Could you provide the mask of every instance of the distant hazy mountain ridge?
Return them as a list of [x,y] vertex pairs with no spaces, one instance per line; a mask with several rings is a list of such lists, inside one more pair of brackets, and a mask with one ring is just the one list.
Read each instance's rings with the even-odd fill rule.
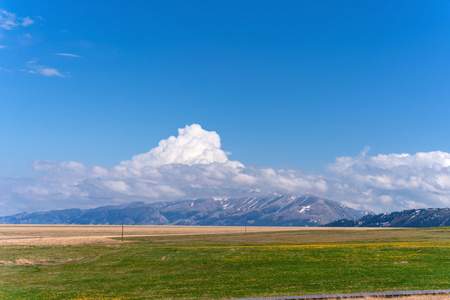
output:
[[31,213],[22,213],[4,217],[0,217],[0,223],[7,224],[100,224],[111,225],[115,224],[142,225],[214,225],[241,226],[249,225],[260,226],[318,226],[342,219],[357,220],[370,213],[352,209],[334,201],[310,195],[297,196],[287,195],[271,195],[263,197],[234,198],[217,200],[218,199],[179,200],[181,201],[150,203],[136,202],[124,205],[105,206],[92,209],[70,209]]
[[428,209],[421,209],[405,210],[400,212],[396,212],[373,215],[368,215],[363,217],[359,220],[351,219],[353,220],[343,219],[326,224],[323,226],[338,227],[431,227],[450,226],[450,208],[430,208]]

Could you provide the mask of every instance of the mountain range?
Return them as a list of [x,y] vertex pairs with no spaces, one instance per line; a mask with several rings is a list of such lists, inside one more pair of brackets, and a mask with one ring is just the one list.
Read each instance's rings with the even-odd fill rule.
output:
[[406,210],[398,212],[386,213],[374,215],[367,215],[358,220],[352,219],[344,219],[325,224],[326,227],[431,227],[450,226],[450,208],[429,208],[427,209],[418,209]]
[[355,221],[372,213],[352,209],[340,203],[311,195],[296,196],[275,194],[261,197],[251,197],[220,199],[215,198],[152,203],[136,202],[123,205],[104,206],[91,209],[69,209],[30,213],[26,212],[0,218],[0,223],[5,224],[71,224],[138,225],[189,225],[258,226],[320,226],[337,220],[346,219]]

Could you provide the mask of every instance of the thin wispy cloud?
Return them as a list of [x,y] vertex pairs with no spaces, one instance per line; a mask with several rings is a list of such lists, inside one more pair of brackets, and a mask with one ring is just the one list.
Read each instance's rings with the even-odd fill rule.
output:
[[45,76],[52,77],[50,76],[66,77],[66,76],[60,73],[57,69],[43,66],[37,66],[35,70],[38,71],[36,72]]
[[54,53],[54,55],[69,57],[80,58],[82,57],[79,55],[68,53]]
[[67,76],[63,74],[58,70],[57,69],[41,65],[36,64],[38,60],[31,60],[30,62],[29,60],[27,67],[29,69],[23,70],[29,73],[35,74],[39,74],[44,76],[51,77],[55,76],[58,77],[67,77]]
[[0,66],[0,71],[8,72],[12,73],[12,71],[11,70]]
[[[35,23],[33,19],[27,16],[25,17],[21,17],[14,13],[3,10],[0,9],[0,29],[8,30],[12,30],[19,27],[27,27]],[[36,74],[48,77],[66,77],[68,76],[55,68],[39,64],[37,59],[33,58],[33,59],[27,62],[26,68],[21,70],[21,71],[33,74]],[[25,40],[30,40],[34,37],[29,33],[24,33],[16,37],[19,39],[22,46],[28,46],[30,42]],[[79,56],[75,54],[67,53],[55,53],[55,55],[78,58]],[[0,45],[0,50],[8,47],[5,45]],[[36,17],[36,20],[44,20],[40,17]]]
[[0,179],[0,201],[10,208],[11,212],[18,212],[22,209],[15,203],[25,204],[29,210],[76,207],[91,207],[105,204],[129,202],[139,200],[150,202],[154,201],[209,197],[234,197],[277,192],[301,195],[307,193],[329,198],[359,209],[368,209],[379,212],[424,207],[445,207],[450,205],[450,154],[441,151],[412,154],[396,154],[368,156],[365,149],[359,157],[341,157],[329,166],[329,173],[320,175],[306,173],[299,170],[290,170],[249,167],[238,161],[228,160],[229,153],[222,150],[219,136],[216,132],[203,130],[200,125],[195,124],[179,129],[177,137],[173,136],[159,142],[158,146],[145,153],[139,154],[112,167],[104,167],[98,166],[88,167],[79,162],[38,160],[32,163],[33,169],[41,174],[34,180]]
[[3,10],[0,9],[0,28],[7,30],[12,30],[17,27],[26,27],[31,25],[35,23],[36,22],[29,17],[20,17],[13,13]]
[[34,21],[28,17],[24,17],[26,18],[21,18],[21,23],[20,25],[24,27],[26,27],[35,23],[35,21]]

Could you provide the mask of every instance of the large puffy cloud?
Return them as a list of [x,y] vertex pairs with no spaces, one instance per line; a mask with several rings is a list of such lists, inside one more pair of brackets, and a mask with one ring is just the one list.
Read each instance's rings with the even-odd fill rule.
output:
[[134,156],[131,161],[125,161],[120,164],[121,166],[136,169],[142,169],[146,167],[150,167],[154,168],[162,165],[175,164],[182,164],[191,166],[197,164],[226,163],[228,160],[227,154],[221,148],[220,136],[217,133],[203,130],[199,124],[194,124],[178,130],[178,137],[171,136],[170,138],[160,141],[158,147],[154,148],[146,153]]
[[277,170],[270,168],[259,168],[246,166],[240,162],[229,160],[228,153],[222,150],[220,138],[216,132],[204,130],[200,125],[194,124],[178,130],[178,136],[172,136],[160,142],[158,146],[145,153],[133,156],[130,160],[124,161],[113,167],[105,168],[100,166],[88,167],[81,163],[73,162],[35,161],[30,165],[40,174],[36,178],[22,179],[0,178],[0,216],[23,211],[30,211],[79,207],[91,207],[135,201],[144,201],[148,202],[181,199],[193,199],[203,197],[231,197],[272,193],[312,194],[340,201],[357,209],[369,209],[377,212],[399,210],[409,208],[450,206],[450,153],[438,152],[368,156],[366,151],[357,157],[341,157],[329,166],[328,174],[322,175],[307,174],[299,170]]

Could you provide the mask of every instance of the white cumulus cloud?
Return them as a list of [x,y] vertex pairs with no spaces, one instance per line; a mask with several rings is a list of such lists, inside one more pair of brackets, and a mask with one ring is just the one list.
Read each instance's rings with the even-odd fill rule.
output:
[[125,161],[121,163],[121,166],[137,169],[141,169],[147,167],[156,167],[168,164],[184,164],[190,166],[196,164],[225,163],[228,161],[227,154],[221,148],[220,136],[217,133],[203,130],[199,124],[194,124],[178,130],[178,137],[172,136],[165,140],[160,141],[158,147],[154,148],[146,153],[134,156],[131,161]]

